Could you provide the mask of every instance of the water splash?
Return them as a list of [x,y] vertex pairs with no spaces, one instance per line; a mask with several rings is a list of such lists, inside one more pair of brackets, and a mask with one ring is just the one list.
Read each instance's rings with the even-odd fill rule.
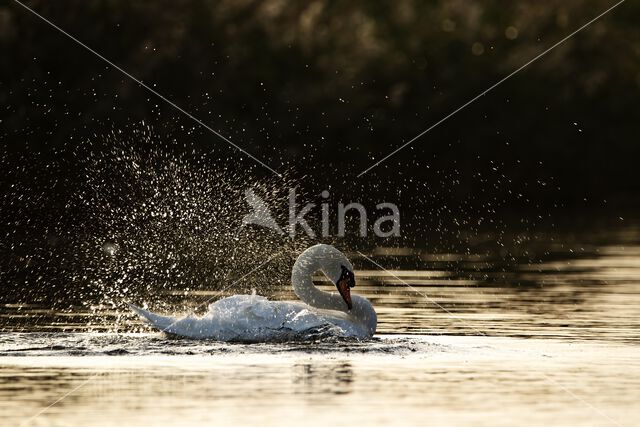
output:
[[[119,309],[126,300],[150,304],[165,310],[172,309],[186,296],[196,295],[203,290],[219,290],[231,286],[231,292],[245,292],[252,287],[267,295],[274,287],[287,282],[292,259],[307,242],[301,237],[294,241],[267,230],[242,225],[242,218],[249,211],[243,196],[248,187],[258,191],[265,200],[275,203],[285,199],[293,180],[254,175],[251,170],[226,164],[205,153],[179,146],[169,138],[158,136],[147,126],[139,125],[130,132],[114,131],[94,138],[50,158],[13,159],[6,155],[2,159],[6,166],[14,165],[4,185],[3,218],[2,278],[9,288],[7,301],[29,303],[39,302],[61,307],[85,304],[95,311]],[[280,255],[252,274],[250,279],[233,283],[276,253]]]

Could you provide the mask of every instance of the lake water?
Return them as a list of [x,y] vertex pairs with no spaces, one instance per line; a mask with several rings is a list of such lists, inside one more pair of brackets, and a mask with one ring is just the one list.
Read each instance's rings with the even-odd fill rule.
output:
[[[349,253],[357,270],[356,292],[371,299],[379,314],[379,332],[373,340],[364,342],[330,339],[311,342],[247,345],[173,339],[145,330],[134,316],[118,312],[58,311],[35,305],[3,305],[0,341],[0,425],[211,425],[475,425],[482,426],[509,425],[632,426],[640,423],[640,227],[621,225],[573,234],[541,233],[525,238],[521,246],[508,247],[508,255],[500,250],[484,250],[482,241],[467,251],[433,253],[417,249],[379,247],[363,254],[389,270],[384,272],[357,252]],[[268,296],[283,299],[293,297],[287,288]],[[202,292],[190,297],[209,297],[217,294]]]

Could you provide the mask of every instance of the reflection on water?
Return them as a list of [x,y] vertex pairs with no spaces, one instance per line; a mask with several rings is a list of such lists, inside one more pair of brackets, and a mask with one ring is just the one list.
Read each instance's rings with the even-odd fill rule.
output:
[[[69,356],[67,351],[41,350],[46,356],[35,356],[37,350],[29,350],[29,356],[4,356],[0,383],[2,425],[13,425],[27,420],[66,391],[76,390],[27,425],[174,425],[203,424],[280,426],[285,425],[530,425],[613,425],[611,418],[624,425],[634,425],[640,415],[639,405],[640,373],[637,347],[629,344],[608,345],[588,341],[570,344],[557,340],[474,337],[388,337],[368,343],[337,342],[315,346],[203,344],[182,340],[172,343],[173,349],[162,354],[130,355],[155,337],[137,334],[118,337],[92,334],[97,350],[100,341],[119,344],[126,353],[115,356]],[[67,336],[67,344],[78,338],[81,333]]]
[[292,381],[295,386],[293,388],[295,394],[302,394],[315,395],[319,392],[325,394],[349,394],[352,390],[353,374],[353,370],[350,362],[345,361],[336,363],[321,364],[309,361],[294,365],[294,376]]
[[[602,232],[581,237],[544,234],[522,239],[522,245],[494,250],[480,240],[472,249],[454,253],[434,253],[408,248],[378,248],[365,254],[389,270],[384,272],[356,253],[349,254],[357,268],[357,292],[371,298],[379,314],[379,338],[366,342],[335,340],[301,343],[249,345],[169,339],[157,334],[133,332],[147,330],[129,313],[105,310],[97,315],[84,309],[61,312],[36,305],[2,306],[0,349],[0,425],[14,425],[27,420],[66,393],[73,392],[27,424],[32,425],[240,424],[259,425],[488,425],[636,425],[640,417],[640,228],[630,227],[615,233]],[[215,292],[165,294],[181,307],[192,307]],[[291,291],[285,288],[268,296],[280,299],[293,299]]]

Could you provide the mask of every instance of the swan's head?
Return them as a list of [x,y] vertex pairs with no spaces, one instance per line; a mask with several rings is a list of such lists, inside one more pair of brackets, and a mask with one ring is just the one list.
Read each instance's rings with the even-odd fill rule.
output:
[[353,306],[350,293],[350,289],[355,286],[355,276],[352,270],[341,264],[341,275],[335,283],[338,290],[347,305],[348,309],[351,310]]
[[353,266],[343,253],[331,245],[321,244],[317,244],[307,249],[303,254],[305,258],[312,259],[317,263],[317,267],[333,282],[349,310],[353,309],[353,305],[350,291],[355,285],[355,278]]

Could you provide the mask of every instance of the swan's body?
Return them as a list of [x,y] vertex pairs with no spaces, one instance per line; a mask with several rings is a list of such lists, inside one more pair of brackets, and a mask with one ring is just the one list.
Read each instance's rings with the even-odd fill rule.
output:
[[[291,281],[296,295],[304,302],[282,301],[270,301],[264,297],[256,295],[237,295],[225,298],[209,305],[209,311],[202,317],[189,316],[181,318],[158,315],[134,306],[130,307],[155,328],[168,333],[193,338],[208,338],[224,341],[249,341],[256,342],[286,339],[290,337],[303,337],[317,331],[338,336],[365,338],[371,337],[375,332],[377,321],[375,310],[367,299],[356,295],[350,295],[349,288],[355,284],[353,277],[353,267],[343,254],[330,245],[315,245],[304,251],[298,258],[293,268]],[[323,291],[314,286],[311,275],[320,270],[338,287],[340,293],[332,293]]]

